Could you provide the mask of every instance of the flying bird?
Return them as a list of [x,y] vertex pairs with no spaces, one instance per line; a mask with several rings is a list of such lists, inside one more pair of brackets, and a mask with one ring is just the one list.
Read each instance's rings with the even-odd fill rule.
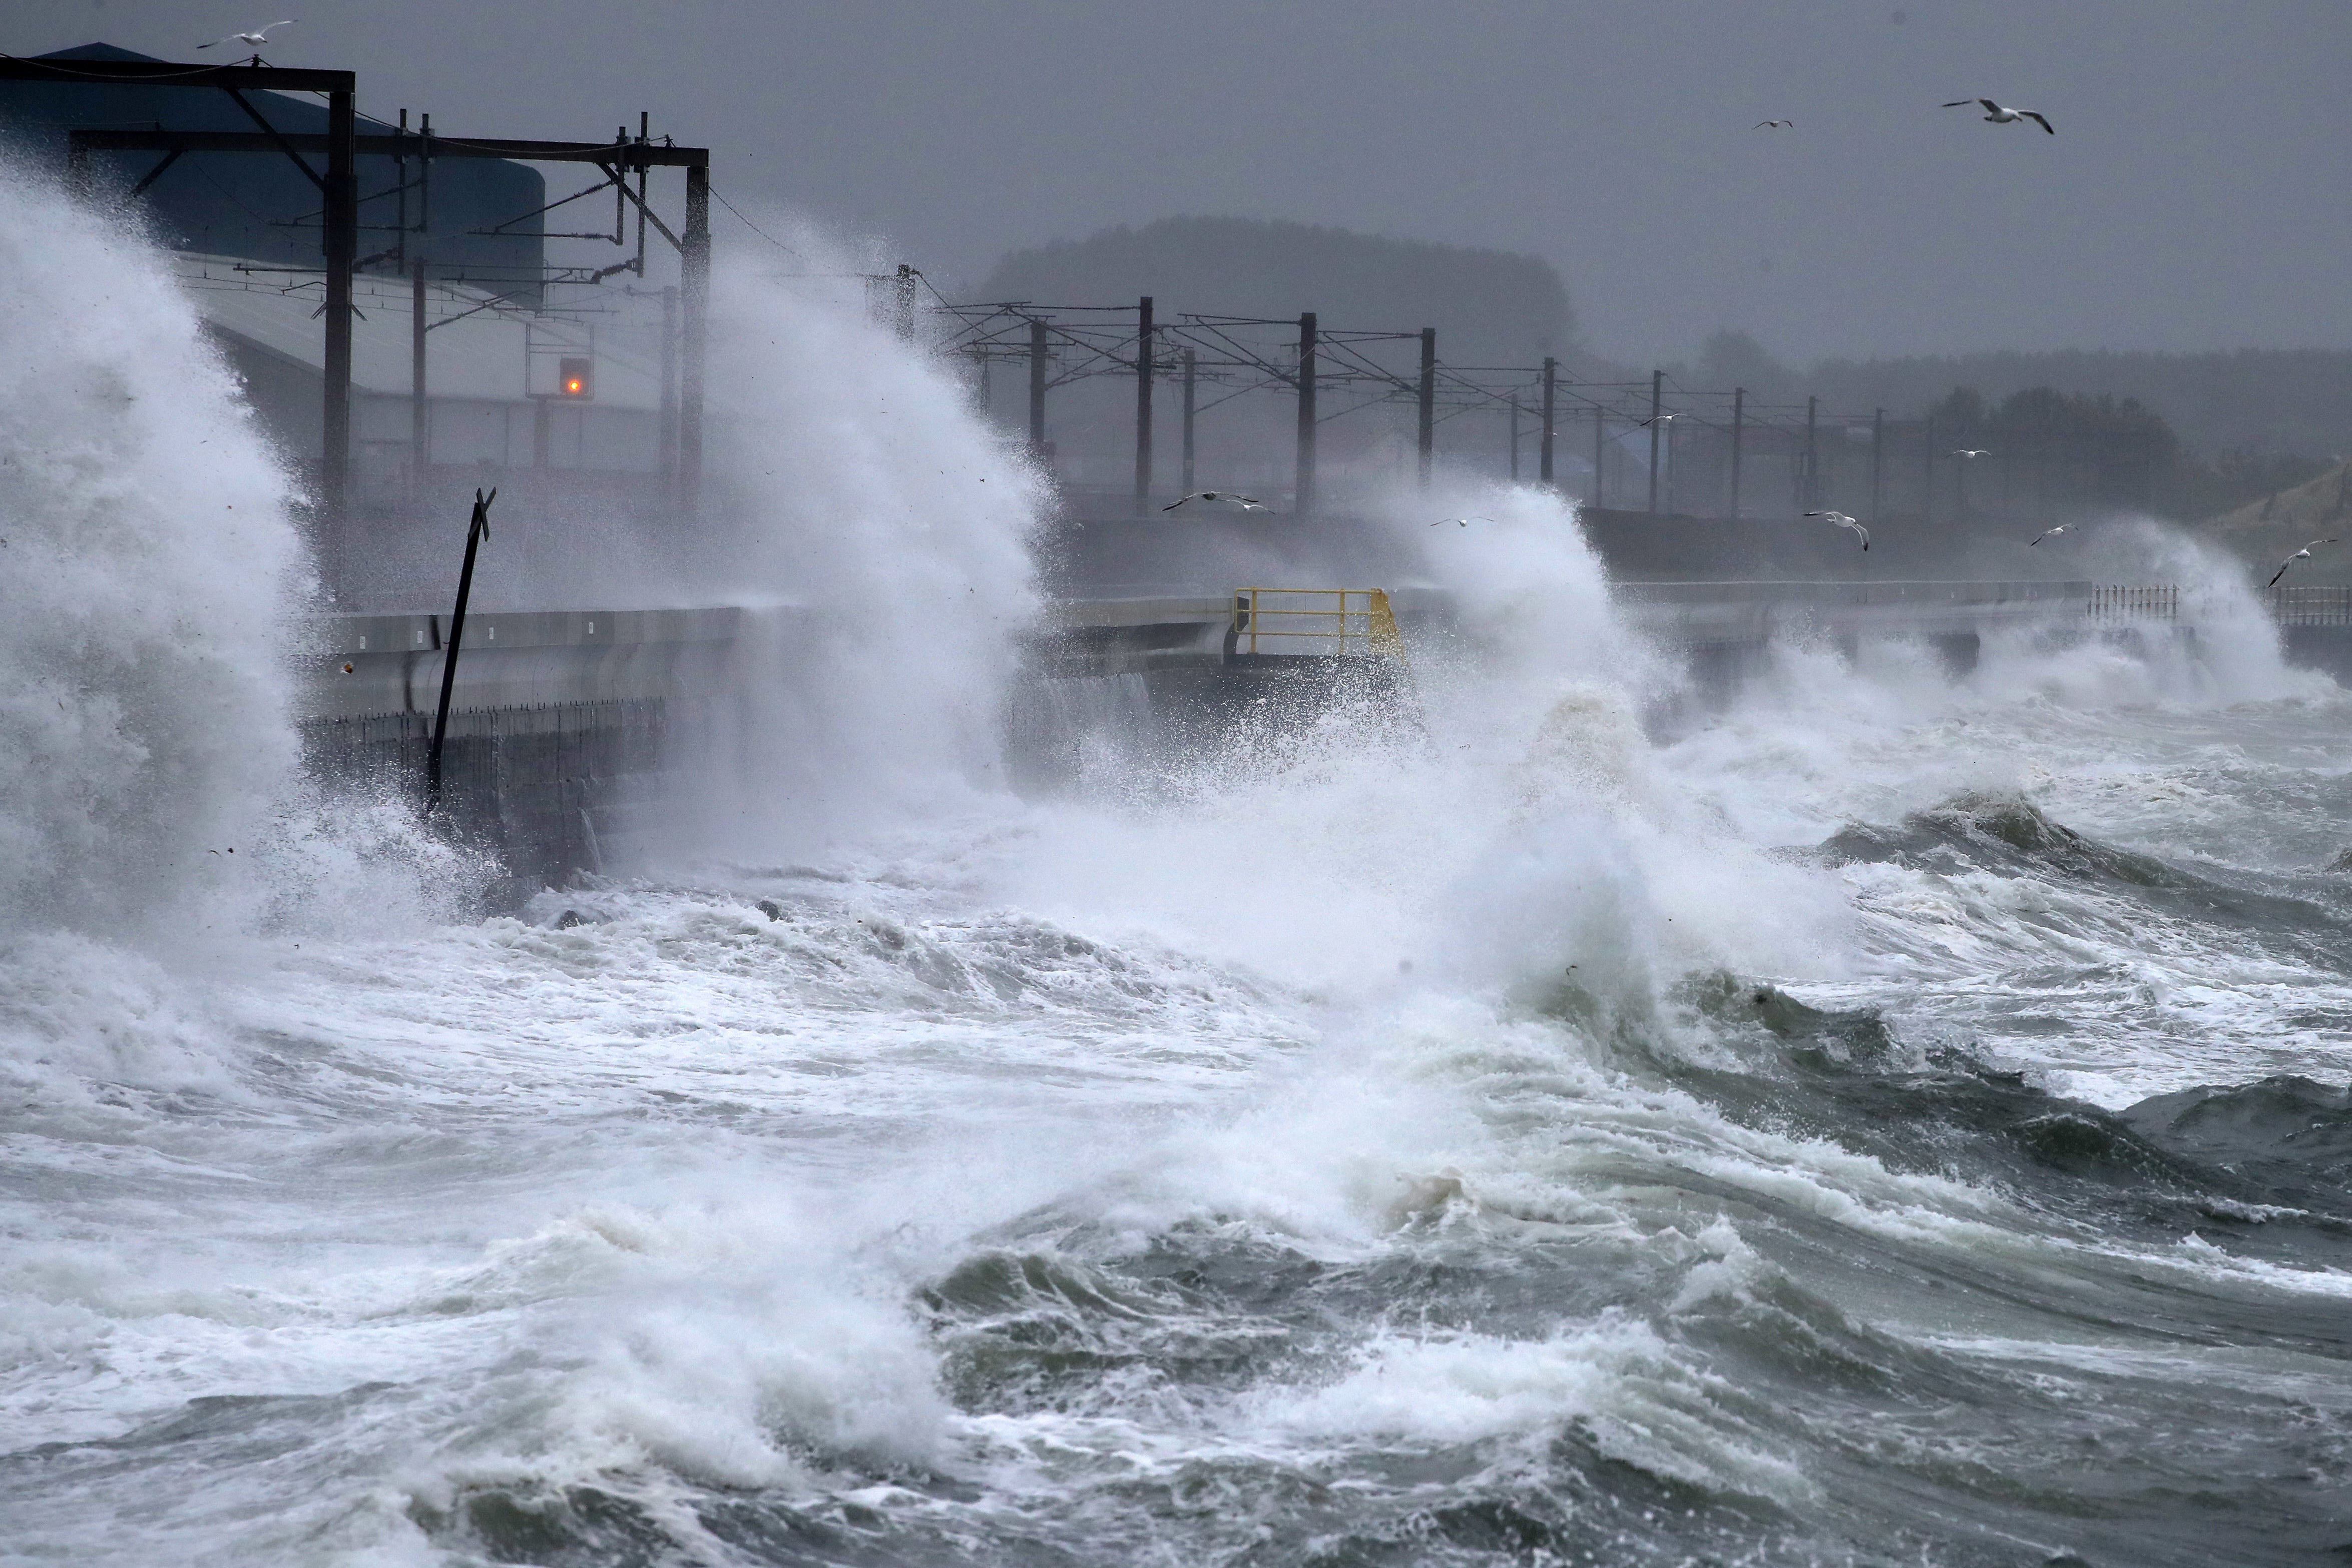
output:
[[1757,123],[1754,129],[1782,129],[1794,128],[1795,122],[1791,118],[1783,120],[1769,120]]
[[1954,449],[1949,455],[1969,459],[1973,459],[1990,455],[1988,449]]
[[1443,518],[1432,523],[1430,527],[1441,527],[1451,522],[1465,528],[1472,522],[1492,522],[1492,518],[1482,517],[1468,517]]
[[1648,427],[1654,424],[1667,423],[1682,416],[1681,412],[1663,413],[1637,422],[1637,428]]
[[2319,546],[2339,542],[2336,538],[2315,539],[2286,559],[2265,587],[2275,587],[2287,571],[2296,561],[2311,559],[2314,549]]
[[1264,504],[1255,499],[1229,492],[1202,491],[1188,494],[1164,507],[1162,511],[1171,511],[1189,502],[1195,500],[1209,503],[1232,503],[1245,510],[1263,509]]
[[257,30],[236,33],[195,47],[200,49],[206,49],[231,42],[238,42],[258,49],[268,42],[268,34],[276,29],[295,24],[294,19],[285,19]]
[[2044,540],[2068,532],[2075,525],[2068,524],[2061,524],[2047,529],[2029,541],[2029,548],[2032,548]]
[[2054,136],[2054,129],[2042,113],[2029,110],[2006,108],[1989,99],[1956,100],[1941,105],[1948,108],[1981,105],[1986,111],[1983,120],[1995,123],[2011,123],[2031,119],[2047,132]]
[[1867,528],[1852,516],[1832,510],[1805,511],[1804,517],[1822,517],[1833,525],[1852,531],[1860,538],[1862,549],[1866,552],[1869,548],[1869,534]]

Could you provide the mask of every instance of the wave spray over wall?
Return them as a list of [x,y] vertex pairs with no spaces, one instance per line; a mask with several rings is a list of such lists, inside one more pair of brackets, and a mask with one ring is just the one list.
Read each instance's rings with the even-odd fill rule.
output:
[[[312,902],[270,896],[197,967],[171,955],[240,884],[189,852],[300,815],[273,652],[185,629],[181,592],[258,618],[296,581],[281,486],[150,260],[93,223],[19,191],[6,266],[50,300],[0,341],[99,391],[5,405],[5,455],[53,476],[12,494],[6,563],[32,538],[79,592],[9,601],[7,723],[84,769],[10,777],[4,867],[48,967],[7,977],[0,1187],[0,1549],[26,1557],[130,1563],[901,1564],[2184,1563],[2303,1562],[2346,1541],[2351,1120],[2339,1020],[2352,1015],[2352,899],[2341,879],[2347,703],[2242,622],[2215,648],[2142,636],[1998,641],[1958,679],[1922,647],[1781,648],[1745,694],[1708,710],[1619,615],[1568,508],[1528,490],[1397,497],[1381,516],[1464,608],[1459,632],[1413,643],[1411,706],[1355,695],[1285,726],[1243,719],[1187,754],[1113,751],[1076,793],[1017,800],[992,746],[1026,601],[1029,479],[937,373],[858,319],[740,274],[730,286],[713,556],[744,601],[817,612],[783,618],[738,727],[713,738],[666,872],[591,884],[526,917],[352,928],[327,916],[368,858],[287,850]],[[170,419],[100,373],[159,357],[179,352]],[[135,777],[155,766],[212,792],[151,825]],[[242,544],[199,525],[214,501],[268,521]],[[164,1040],[180,1071],[148,1071],[106,1040]],[[63,308],[80,288],[146,304],[103,318]]]
[[16,925],[104,930],[185,915],[192,896],[217,897],[236,883],[207,852],[253,841],[260,820],[282,796],[294,757],[281,665],[289,610],[302,591],[289,486],[174,287],[146,247],[41,187],[0,182],[0,345],[11,370],[0,391],[0,513],[7,543],[0,586],[0,660],[6,693],[0,718],[0,900]]

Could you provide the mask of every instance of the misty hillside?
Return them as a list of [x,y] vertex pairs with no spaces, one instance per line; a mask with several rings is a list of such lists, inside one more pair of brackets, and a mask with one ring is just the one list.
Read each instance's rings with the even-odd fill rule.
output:
[[1970,386],[1993,398],[2038,385],[2064,392],[2135,398],[2161,413],[2190,446],[2207,455],[2230,450],[2285,451],[2317,456],[2343,454],[2352,444],[2352,351],[2247,350],[2189,354],[2081,350],[1985,353],[1954,357],[1924,357],[1863,362],[1827,361],[1811,372],[1823,395],[1858,406],[1925,404],[1955,386]]
[[[2305,544],[2324,538],[2352,534],[2352,463],[2339,464],[2302,484],[2274,492],[2207,522],[2204,527],[2212,537],[2257,568],[2272,568]],[[2314,560],[2297,567],[2291,580],[2298,583],[2341,582],[2352,579],[2352,554],[2336,550],[2317,552]]]
[[1175,217],[1009,254],[977,288],[978,298],[1076,305],[1117,305],[1150,294],[1163,316],[1182,312],[1289,318],[1312,309],[1328,329],[1408,331],[1437,328],[1441,355],[1454,364],[1531,364],[1547,353],[1564,354],[1576,329],[1566,288],[1550,264],[1530,256],[1367,235],[1289,222],[1223,217]]
[[2010,351],[1863,361],[1830,360],[1801,369],[1782,365],[1744,333],[1723,332],[1711,339],[1695,363],[1675,369],[1694,386],[1742,385],[1769,400],[1791,401],[1814,393],[1839,411],[1863,411],[1880,406],[1903,418],[1920,414],[1957,388],[1969,388],[1994,402],[2028,389],[2045,388],[2066,394],[2134,399],[2160,414],[2190,451],[2208,458],[2230,452],[2273,452],[2329,458],[2352,450],[2352,350],[2245,349],[2205,353],[2158,353],[2105,350]]

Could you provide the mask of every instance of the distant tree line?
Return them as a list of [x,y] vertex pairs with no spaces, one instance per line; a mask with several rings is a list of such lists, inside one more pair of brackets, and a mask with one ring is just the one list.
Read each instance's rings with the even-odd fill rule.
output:
[[[2212,517],[2264,494],[2301,483],[2328,466],[2323,460],[2280,452],[2225,452],[2203,461],[2189,449],[2165,417],[2133,397],[2065,392],[2045,385],[2014,391],[1995,402],[1972,387],[1954,387],[1928,411],[1937,442],[1958,451],[1983,450],[1988,482],[1998,476],[2002,501],[2024,502],[2034,508],[2128,507],[2190,519]],[[1979,508],[1993,502],[1990,483],[1979,490]],[[1973,465],[1980,460],[1955,457],[1955,462]]]
[[[1710,338],[1695,361],[1670,370],[1688,386],[1744,386],[1759,401],[1794,402],[1811,393],[1843,413],[1885,407],[1891,417],[1934,419],[1938,447],[1987,450],[1970,502],[1979,509],[1996,504],[2130,507],[2191,519],[2210,517],[2306,479],[2328,467],[2352,431],[2352,354],[2313,351],[2182,355],[2063,352],[1874,361],[1830,361],[1801,371],[1783,365],[1748,335],[1726,330]],[[1970,371],[1991,372],[1981,381],[1954,376]],[[2046,382],[2028,379],[2036,370],[2054,374]],[[2309,394],[2294,403],[2288,389]]]

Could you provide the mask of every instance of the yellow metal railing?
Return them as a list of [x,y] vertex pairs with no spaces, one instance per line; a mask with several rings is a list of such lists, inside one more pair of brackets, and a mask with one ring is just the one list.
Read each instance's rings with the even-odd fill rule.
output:
[[1242,588],[1233,591],[1233,624],[1236,653],[1340,657],[1369,656],[1404,657],[1403,644],[1386,591],[1381,590]]

